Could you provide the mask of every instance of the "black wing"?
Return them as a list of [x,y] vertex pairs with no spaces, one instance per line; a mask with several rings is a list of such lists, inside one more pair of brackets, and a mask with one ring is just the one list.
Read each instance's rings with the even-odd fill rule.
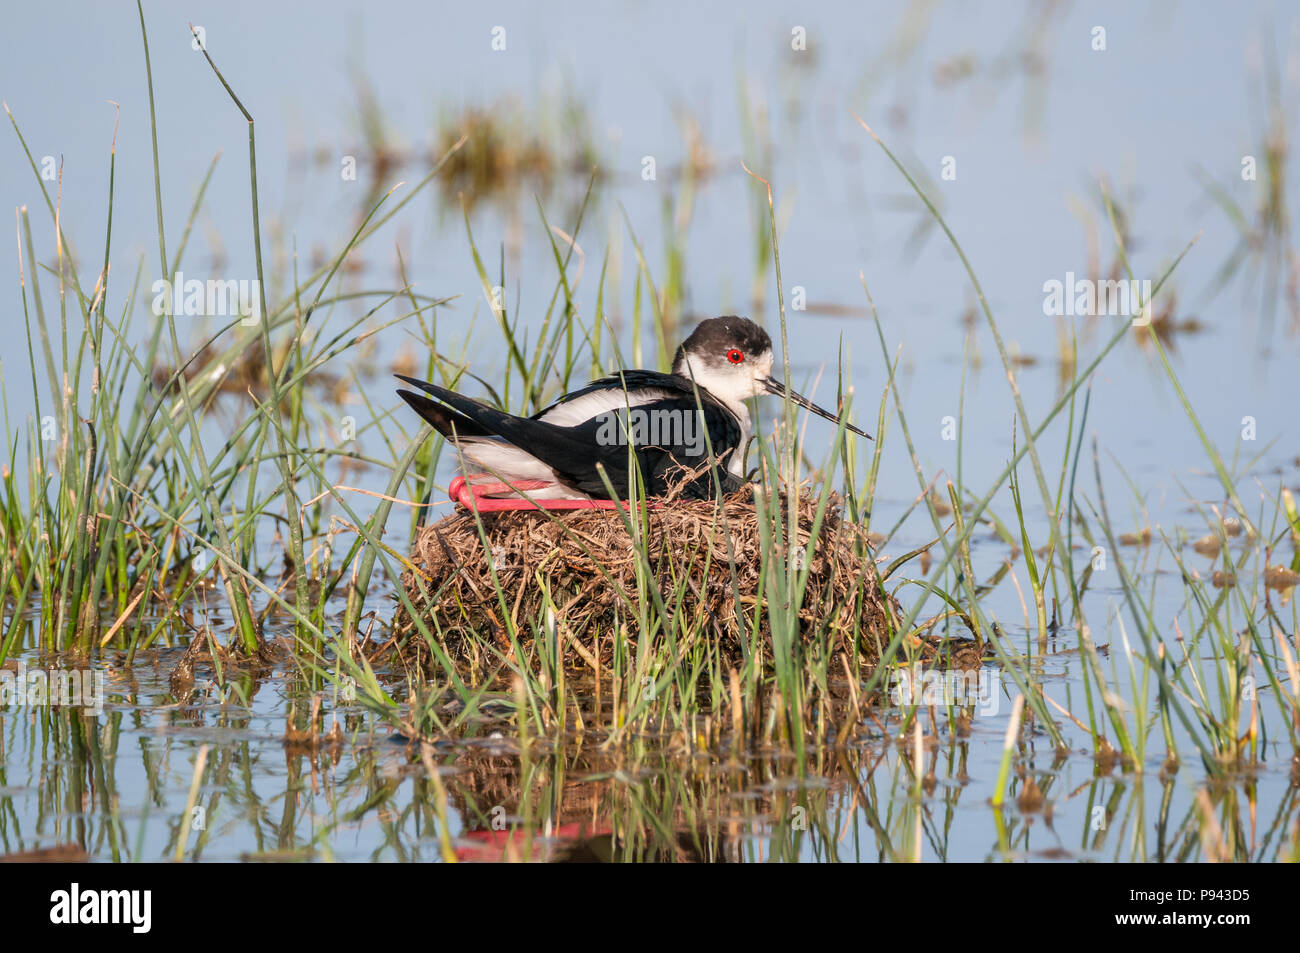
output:
[[[735,492],[745,481],[726,470],[732,454],[744,454],[744,448],[739,446],[742,435],[736,418],[711,394],[684,376],[639,369],[625,369],[617,374],[596,380],[584,387],[564,395],[533,418],[538,419],[559,405],[596,392],[610,390],[620,391],[659,390],[681,395],[639,405],[635,408],[653,415],[668,411],[684,420],[695,411],[702,425],[696,428],[693,438],[708,434],[701,450],[699,440],[687,441],[685,445],[667,446],[662,442],[636,446],[636,456],[649,495],[664,495],[691,473],[696,473],[681,490],[685,498],[710,498],[717,492],[713,475],[707,467],[710,449],[718,462],[717,475],[724,493]],[[627,493],[628,460],[626,444],[619,444],[615,455],[601,447],[600,458],[614,487],[622,496]],[[602,415],[572,429],[597,436],[604,420]],[[608,496],[597,477],[595,487],[579,487],[593,496]]]
[[593,496],[608,497],[594,463],[601,462],[612,486],[622,499],[628,495],[631,462],[639,468],[647,496],[662,496],[679,487],[683,498],[704,499],[716,494],[715,473],[724,493],[735,491],[744,481],[725,470],[733,454],[742,454],[740,425],[734,416],[713,400],[697,402],[694,397],[681,394],[598,416],[565,431],[581,438],[587,456],[568,470],[547,460],[570,484]]
[[[436,408],[443,414],[433,413],[419,395],[402,395],[420,414],[445,433],[439,424],[454,422],[460,435],[499,436],[551,467],[564,484],[599,499],[610,497],[596,465],[601,464],[617,496],[626,498],[632,463],[638,467],[648,496],[660,496],[684,482],[680,493],[687,498],[710,498],[716,493],[714,469],[725,493],[735,490],[744,482],[724,469],[734,453],[742,453],[740,422],[713,397],[701,389],[697,400],[693,383],[683,378],[635,370],[594,383],[561,399],[560,403],[597,390],[651,387],[676,391],[678,395],[635,406],[629,419],[627,410],[608,412],[571,427],[557,426],[535,417],[521,418],[484,405],[448,389],[404,376],[403,380],[433,396],[452,409]],[[634,425],[637,421],[655,421],[639,438]]]
[[[625,392],[648,389],[681,393],[693,397],[696,391],[693,381],[679,375],[630,368],[612,376],[595,380],[583,387],[564,395],[534,415],[534,419],[540,418],[556,407],[599,391],[612,390]],[[709,392],[701,388],[699,391],[701,402],[723,407]]]

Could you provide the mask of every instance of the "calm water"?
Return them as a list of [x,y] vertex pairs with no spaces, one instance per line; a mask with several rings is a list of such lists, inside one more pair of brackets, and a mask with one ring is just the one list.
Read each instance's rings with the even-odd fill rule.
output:
[[[875,298],[925,479],[957,473],[957,443],[944,437],[944,417],[964,415],[962,481],[982,493],[1010,458],[1014,409],[997,353],[960,260],[893,166],[852,117],[861,114],[920,177],[969,257],[1012,354],[1029,416],[1039,420],[1059,397],[1058,320],[1044,315],[1044,283],[1111,269],[1115,246],[1096,183],[1103,176],[1127,218],[1134,277],[1156,281],[1193,237],[1200,236],[1162,294],[1176,295],[1175,318],[1200,323],[1169,345],[1178,376],[1249,509],[1300,483],[1296,318],[1257,255],[1215,289],[1241,238],[1206,183],[1256,217],[1263,196],[1270,76],[1286,119],[1300,100],[1300,18],[1264,5],[1117,5],[1091,9],[920,3],[883,10],[831,4],[792,18],[768,2],[733,11],[621,4],[554,13],[515,3],[481,14],[460,6],[394,5],[381,15],[359,4],[306,16],[252,3],[197,4],[183,12],[148,5],[168,238],[174,248],[207,165],[222,151],[182,267],[196,277],[252,277],[245,126],[191,44],[185,18],[205,27],[210,53],[257,119],[261,203],[273,301],[290,285],[295,244],[301,268],[342,248],[372,198],[365,125],[379,117],[393,148],[428,151],[440,119],[477,106],[536,122],[563,153],[575,133],[553,118],[567,96],[581,105],[603,176],[578,236],[587,258],[576,301],[590,321],[602,259],[611,252],[604,301],[629,353],[636,264],[629,221],[660,283],[670,240],[684,248],[687,314],[748,313],[776,327],[775,280],[767,267],[763,310],[753,311],[757,185],[739,168],[742,157],[775,186],[795,385],[830,400],[840,342],[851,363],[860,421],[873,421],[886,374],[858,272]],[[936,783],[912,798],[911,754],[865,723],[844,754],[820,754],[804,789],[793,792],[790,766],[755,750],[742,770],[698,755],[665,759],[661,744],[609,759],[579,746],[525,752],[490,724],[437,752],[459,768],[444,775],[455,851],[482,857],[519,847],[480,835],[503,808],[552,853],[608,851],[609,832],[665,822],[630,854],[737,859],[1200,859],[1195,795],[1205,776],[1195,763],[1162,780],[1163,740],[1153,726],[1146,774],[1097,774],[1085,732],[1061,722],[1075,755],[1057,760],[1045,734],[1020,763],[1044,794],[1046,809],[989,808],[1009,710],[1008,681],[965,739],[942,738],[923,755]],[[310,707],[310,692],[286,670],[222,694],[202,672],[190,697],[175,696],[167,679],[179,648],[126,667],[106,657],[106,708],[91,718],[40,708],[0,709],[0,853],[76,842],[98,860],[171,857],[183,830],[188,857],[438,858],[438,797],[389,725],[326,691],[323,709],[341,720],[347,744],[313,752],[282,743],[290,706]],[[130,6],[8,10],[0,61],[0,90],[36,157],[63,158],[62,223],[88,287],[101,253],[114,100],[121,105],[113,227],[115,306],[139,263],[143,298],[158,265],[148,113],[138,23]],[[1153,352],[1126,338],[1094,376],[1086,437],[1096,436],[1115,531],[1179,527],[1197,538],[1223,491]],[[437,312],[439,342],[491,381],[503,362],[454,196],[429,188],[366,244],[344,290],[397,288],[395,242],[420,293],[458,298]],[[1296,807],[1286,729],[1264,687],[1265,763],[1258,775],[1215,792],[1227,838],[1244,858],[1273,859],[1293,845]],[[473,234],[493,273],[504,245],[510,307],[536,329],[555,285],[551,247],[528,186],[472,208]],[[984,603],[1035,663],[1049,694],[1078,713],[1084,696],[1076,641],[1068,629],[1042,652],[1026,638],[1021,601],[1009,578]],[[53,228],[16,136],[0,136],[0,198],[31,210],[39,260],[53,262]],[[1128,550],[1165,638],[1186,621],[1186,592],[1168,552]],[[1125,687],[1121,588],[1113,563],[1095,576],[1084,606]],[[894,419],[887,436],[875,525],[887,528],[914,500],[918,483]],[[677,196],[689,122],[697,122],[714,171],[698,186],[688,227],[674,229],[663,205]],[[11,430],[31,413],[26,351],[5,346],[2,355]],[[587,178],[561,173],[544,199],[549,221],[571,231]],[[976,576],[987,579],[1007,557],[1007,546],[982,529],[973,543]],[[1086,362],[1125,317],[1076,322]],[[929,517],[912,515],[886,552],[895,556],[932,538]],[[374,364],[382,371],[413,339],[398,327],[381,334]],[[1063,419],[1040,443],[1052,485],[1066,446]],[[208,761],[195,806],[206,810],[204,830],[191,830],[187,804],[200,750]],[[740,99],[766,120],[768,146],[747,144]],[[1028,465],[1022,467],[1033,538],[1048,536]],[[339,416],[370,413],[346,385],[330,397]],[[387,410],[398,403],[382,373],[366,383],[369,399]],[[423,178],[423,164],[385,171],[380,189]],[[1075,504],[1090,515],[1097,489],[1085,462]],[[0,316],[8,342],[23,335],[17,296]],[[33,668],[52,664],[23,644],[12,657]],[[325,316],[326,329],[361,314],[359,306]],[[348,480],[375,489],[386,477],[374,470]],[[820,420],[809,425],[809,448],[830,436]],[[1184,559],[1204,575],[1214,563],[1185,549]],[[355,182],[339,175],[348,155],[360,157]],[[993,509],[1010,521],[1010,494],[999,494]],[[805,28],[807,50],[790,49],[794,28]],[[1258,179],[1242,179],[1247,156],[1258,158]],[[357,92],[362,77],[379,108]]]

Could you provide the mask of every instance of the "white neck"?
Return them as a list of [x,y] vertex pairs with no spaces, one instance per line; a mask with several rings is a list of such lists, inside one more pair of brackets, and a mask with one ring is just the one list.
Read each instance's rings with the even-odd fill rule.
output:
[[735,417],[740,429],[740,438],[736,448],[730,455],[726,463],[726,469],[736,475],[744,477],[744,450],[752,429],[752,423],[746,400],[754,395],[755,391],[753,372],[749,368],[743,367],[720,369],[691,356],[684,356],[674,365],[674,373],[693,381],[701,390],[705,390]]

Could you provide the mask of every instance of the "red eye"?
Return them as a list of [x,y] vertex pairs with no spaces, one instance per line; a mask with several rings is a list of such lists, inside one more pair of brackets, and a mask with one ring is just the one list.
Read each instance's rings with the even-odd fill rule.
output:
[[744,355],[741,350],[733,348],[727,352],[727,358],[730,363],[737,364],[744,362]]

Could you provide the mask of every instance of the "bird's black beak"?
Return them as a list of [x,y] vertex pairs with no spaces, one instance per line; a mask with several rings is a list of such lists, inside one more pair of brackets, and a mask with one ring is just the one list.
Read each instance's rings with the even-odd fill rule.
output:
[[[789,388],[778,380],[771,376],[762,381],[769,394],[789,398],[791,402],[832,422],[839,424],[839,418],[834,414],[817,405],[805,397]],[[873,439],[871,435],[846,422],[845,429],[868,439]]]

